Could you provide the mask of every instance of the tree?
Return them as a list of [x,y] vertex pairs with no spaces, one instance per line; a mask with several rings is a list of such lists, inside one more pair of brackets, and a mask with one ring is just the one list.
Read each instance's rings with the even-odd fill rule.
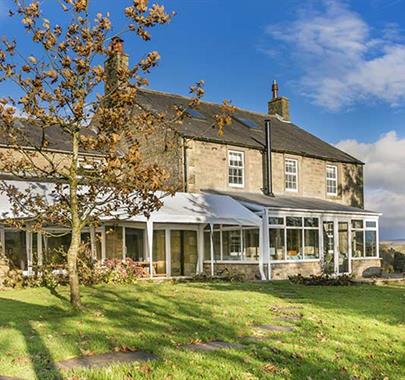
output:
[[[113,30],[109,14],[96,13],[92,16],[89,12],[87,0],[58,0],[61,15],[54,15],[54,20],[65,20],[58,24],[45,17],[39,1],[14,0],[16,8],[10,11],[10,16],[19,18],[35,46],[35,54],[25,56],[19,49],[16,41],[4,38],[0,52],[0,83],[12,82],[20,89],[21,95],[15,98],[7,96],[0,100],[0,125],[2,134],[13,149],[14,154],[1,153],[2,169],[27,182],[23,190],[9,182],[2,182],[1,190],[7,194],[13,207],[8,222],[38,232],[45,225],[57,225],[70,226],[72,233],[67,256],[71,303],[76,309],[81,307],[77,262],[81,241],[81,231],[86,226],[98,223],[100,216],[116,216],[120,213],[130,216],[142,213],[147,216],[162,205],[156,191],[164,188],[168,174],[157,165],[150,165],[145,162],[139,142],[152,133],[162,133],[184,117],[186,111],[176,108],[169,114],[159,114],[137,108],[137,89],[148,84],[146,76],[159,62],[159,54],[153,51],[132,66],[122,66],[108,78],[102,63],[120,52],[123,34],[132,34],[145,41],[150,40],[150,28],[168,23],[173,15],[168,13],[162,5],[149,5],[147,0],[128,1],[128,6],[123,10],[127,23]],[[52,135],[56,130],[69,144],[69,154],[51,153]],[[200,82],[191,88],[192,97],[189,106],[196,107],[204,92]],[[229,123],[229,105],[224,104],[224,115],[218,115],[217,122],[220,128]],[[50,192],[45,197],[38,189],[38,181],[52,183]],[[32,141],[29,133],[34,127],[41,131],[41,141]],[[104,82],[105,92],[98,93]]]

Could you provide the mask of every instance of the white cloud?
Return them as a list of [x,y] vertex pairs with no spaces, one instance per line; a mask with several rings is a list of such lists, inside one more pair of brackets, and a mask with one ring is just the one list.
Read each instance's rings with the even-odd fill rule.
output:
[[300,76],[297,80],[302,93],[310,97],[314,103],[335,111],[368,99],[373,99],[386,102],[392,106],[396,106],[405,102],[405,48],[404,37],[401,30],[394,24],[387,24],[385,28],[378,32],[379,38],[374,38],[376,32],[359,15],[348,8],[345,3],[334,0],[324,0],[320,11],[301,9],[295,21],[291,22],[268,26],[266,32],[275,40],[283,43],[287,51],[287,56],[295,62],[299,62]]
[[366,185],[365,198],[366,208],[382,212],[383,216],[381,220],[382,238],[405,238],[405,177],[404,173],[405,153],[405,138],[399,138],[394,130],[382,136],[376,142],[368,144],[359,142],[355,140],[346,140],[338,143],[337,147],[357,157],[366,163],[365,170],[365,181]]

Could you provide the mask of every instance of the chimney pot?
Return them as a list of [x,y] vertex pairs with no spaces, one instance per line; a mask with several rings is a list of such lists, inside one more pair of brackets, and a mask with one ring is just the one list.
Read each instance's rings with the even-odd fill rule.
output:
[[274,99],[278,97],[278,92],[279,88],[276,80],[273,80],[272,88],[273,98]]

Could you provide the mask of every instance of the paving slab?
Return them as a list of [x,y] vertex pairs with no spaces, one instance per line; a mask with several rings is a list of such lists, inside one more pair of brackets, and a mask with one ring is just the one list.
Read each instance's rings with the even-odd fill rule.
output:
[[133,352],[114,352],[97,355],[75,358],[62,361],[56,363],[57,368],[63,370],[69,370],[79,368],[98,368],[105,367],[116,364],[121,363],[136,363],[149,361],[156,360],[157,356],[153,354],[142,351],[137,351]]
[[265,330],[275,331],[282,332],[289,332],[294,330],[294,327],[288,326],[281,326],[269,324],[264,324],[266,325],[261,325],[255,326],[255,328]]
[[241,349],[245,348],[245,346],[241,344],[237,343],[231,343],[219,341],[211,341],[213,342],[202,343],[198,343],[190,344],[182,346],[184,348],[193,351],[200,351],[207,352],[219,350],[224,349]]
[[1,376],[0,374],[0,380],[21,380],[20,378],[5,376]]

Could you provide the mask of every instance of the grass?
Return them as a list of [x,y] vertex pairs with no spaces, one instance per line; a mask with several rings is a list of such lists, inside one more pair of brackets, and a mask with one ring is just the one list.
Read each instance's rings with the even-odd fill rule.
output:
[[[17,376],[24,379],[179,379],[388,379],[405,379],[405,288],[398,286],[308,287],[281,282],[275,283],[210,283],[142,283],[132,286],[102,286],[81,289],[86,310],[80,314],[71,311],[67,299],[67,289],[61,287],[54,296],[46,289],[13,290],[0,292],[0,375]],[[107,369],[83,370],[67,373],[59,373],[55,366],[56,361],[86,354],[108,352],[119,346],[154,352],[160,359],[155,362],[141,365],[116,365]],[[285,333],[273,332],[263,341],[248,344],[245,349],[200,353],[187,351],[177,346],[195,341],[223,340],[229,342],[239,342],[241,337],[254,334],[251,326],[264,323],[293,324],[297,327],[295,331]],[[292,304],[303,306],[303,320],[296,322],[274,322],[280,314],[272,307]]]

